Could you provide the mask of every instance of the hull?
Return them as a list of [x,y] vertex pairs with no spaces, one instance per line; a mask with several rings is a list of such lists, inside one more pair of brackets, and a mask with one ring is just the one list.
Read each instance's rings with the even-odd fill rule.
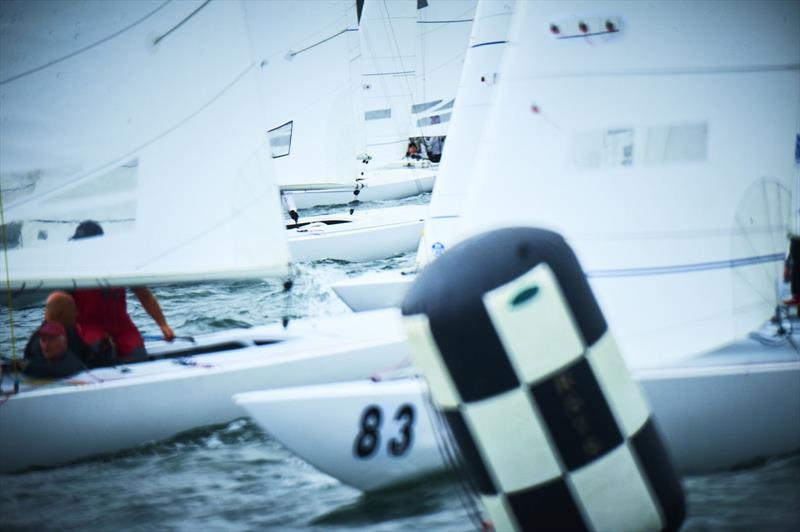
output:
[[[356,200],[363,201],[380,201],[401,199],[432,191],[435,180],[437,169],[400,166],[395,168],[377,170],[370,172],[354,186],[323,189],[299,189],[288,191],[292,196],[298,209],[305,209],[317,206],[330,205],[344,205]],[[358,195],[353,194],[355,189],[359,191]]]
[[[406,357],[405,341],[396,312],[389,311],[291,323],[286,331],[278,325],[228,331],[196,337],[194,341],[148,344],[149,354],[162,359],[130,365],[94,369],[64,380],[46,382],[24,381],[18,394],[10,395],[0,406],[0,472],[10,472],[37,466],[55,466],[94,455],[115,452],[147,442],[167,438],[196,427],[227,422],[245,414],[229,400],[233,394],[253,390],[364,378],[398,364]],[[8,393],[12,388],[12,380],[6,375],[1,388]]]
[[[381,382],[363,381],[338,383],[320,387],[312,386],[283,390],[262,391],[236,395],[235,402],[244,408],[258,424],[283,443],[294,453],[327,474],[361,490],[372,491],[444,469],[446,461],[440,450],[442,429],[430,403],[424,396],[426,389],[421,380],[411,378]],[[364,424],[373,422],[363,417],[371,414],[370,409],[376,409],[381,419],[373,441]]]
[[416,275],[412,272],[387,271],[368,274],[333,284],[331,287],[340,299],[354,311],[358,312],[400,306],[405,295]]
[[413,250],[418,246],[427,210],[426,205],[411,205],[405,206],[361,211],[351,215],[346,214],[341,216],[325,215],[299,219],[300,227],[289,229],[289,249],[293,261],[301,261],[330,259],[345,260],[354,262],[386,258]]
[[[648,369],[632,372],[642,386],[678,469],[684,475],[718,470],[761,457],[785,453],[800,448],[800,358],[791,346],[766,347],[751,339],[694,360],[681,367]],[[393,381],[344,383],[248,393],[234,399],[268,432],[292,451],[319,469],[356,488],[367,491],[406,481],[447,467],[447,448],[440,443],[448,440],[444,431],[437,435],[430,432],[443,430],[427,398],[427,387],[421,379],[404,378]],[[371,408],[379,410],[383,416],[378,430],[379,440],[374,454],[366,457],[358,456],[355,446],[364,432],[364,415]],[[416,416],[406,432],[412,441],[408,452],[400,456],[391,455],[389,441],[400,438],[406,421],[396,417],[404,405],[412,405]],[[303,427],[296,426],[291,417],[296,408],[304,417]]]

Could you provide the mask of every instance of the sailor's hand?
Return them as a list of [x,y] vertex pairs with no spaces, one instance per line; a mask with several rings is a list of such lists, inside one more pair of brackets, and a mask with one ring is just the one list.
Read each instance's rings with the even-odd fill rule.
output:
[[166,341],[172,341],[175,339],[175,335],[171,328],[166,324],[165,324],[161,326],[160,327],[163,335]]

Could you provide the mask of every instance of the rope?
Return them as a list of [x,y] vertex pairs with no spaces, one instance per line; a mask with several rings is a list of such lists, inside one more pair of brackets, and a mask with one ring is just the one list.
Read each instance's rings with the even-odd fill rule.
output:
[[160,36],[155,39],[153,44],[157,45],[165,38],[182,25],[187,21],[208,4],[212,0],[207,0],[192,12],[190,14],[169,30]]
[[465,467],[457,452],[457,448],[453,437],[443,416],[435,406],[428,385],[424,384],[423,402],[433,425],[433,432],[438,451],[444,463],[457,474],[459,480],[458,484],[457,495],[461,504],[473,525],[478,530],[487,530],[487,523],[482,518],[481,511],[476,502],[474,495],[476,491],[472,486],[471,482],[465,473]]
[[337,33],[315,43],[295,52],[290,51],[288,54],[288,58],[293,58],[298,55],[304,52],[322,44],[338,36],[348,32],[359,31],[354,28],[347,28],[342,30]]
[[6,289],[7,295],[10,335],[12,359],[12,370],[14,378],[14,393],[17,393],[19,388],[19,369],[17,360],[15,330],[13,318],[13,302],[8,261],[8,244],[6,226],[4,214],[2,187],[0,187],[0,231],[2,231],[2,239]]

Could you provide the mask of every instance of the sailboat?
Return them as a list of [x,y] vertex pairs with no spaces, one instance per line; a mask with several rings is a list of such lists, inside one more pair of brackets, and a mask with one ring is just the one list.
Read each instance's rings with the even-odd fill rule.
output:
[[[794,202],[799,167],[795,150],[800,103],[800,9],[796,3],[737,3],[693,2],[676,9],[668,3],[518,3],[497,97],[493,104],[460,229],[467,236],[495,227],[536,225],[559,231],[575,250],[630,372],[642,388],[682,473],[705,472],[800,448],[800,364],[794,318],[788,320],[780,307],[779,274],[788,244],[787,231],[797,234],[798,211]],[[295,388],[243,395],[236,398],[278,440],[321,469],[365,490],[408,479],[415,461],[419,474],[430,470],[429,437],[420,433],[421,448],[414,447],[407,435],[437,428],[422,405],[425,387],[417,380],[394,381]],[[350,432],[324,453],[303,446],[282,416],[297,406],[320,417],[307,425],[331,433],[323,423],[341,410],[339,424]],[[371,411],[367,429],[383,430],[374,454],[392,454],[388,441],[408,442],[401,452],[386,459],[405,463],[386,474],[386,483],[363,477],[372,455],[359,456],[355,446]],[[706,20],[717,20],[710,36]]]
[[481,138],[491,97],[500,78],[499,66],[507,42],[509,26],[514,2],[478,3],[453,109],[451,124],[445,150],[418,249],[416,270],[376,272],[337,282],[330,287],[353,311],[361,311],[399,306],[418,269],[422,268],[458,240],[458,229],[464,198],[472,177],[472,164],[481,147]]
[[[0,275],[7,291],[111,287],[285,276],[290,258],[265,121],[267,105],[259,91],[259,62],[253,54],[245,10],[241,2],[170,3],[144,2],[97,4],[58,1],[4,5],[0,71],[0,177],[4,228],[15,227],[18,240],[4,239]],[[41,381],[27,378],[3,363],[0,410],[0,472],[55,465],[168,437],[197,426],[229,421],[242,413],[229,400],[234,393],[274,386],[364,378],[405,358],[403,334],[389,312],[226,331],[178,341],[148,343],[150,361],[85,371],[65,380]],[[104,226],[104,236],[71,241],[67,239],[79,221],[90,218]],[[36,225],[42,219],[63,221],[43,228]]]
[[[416,101],[417,95],[424,96],[428,87],[442,111],[452,99],[467,37],[466,31],[437,32],[434,39],[418,53],[415,47],[429,31],[426,26],[417,25],[418,13],[462,11],[467,18],[452,27],[467,27],[475,0],[443,3],[439,6],[419,6],[412,0],[387,4],[379,2],[342,1],[297,4],[293,2],[252,3],[246,6],[255,52],[262,59],[259,79],[263,90],[276,105],[268,112],[270,142],[280,188],[297,210],[318,206],[403,198],[431,191],[437,167],[428,161],[404,159],[411,120],[426,120],[439,124],[436,135],[446,135],[447,118],[443,115],[419,116],[420,109],[430,110],[431,106]],[[442,54],[451,53],[445,65],[431,65],[436,71],[430,82],[416,66],[432,50],[438,52],[431,59],[440,59]],[[383,156],[388,145],[393,146],[390,157]],[[385,135],[387,125],[391,133],[389,142]],[[297,28],[307,28],[299,38]],[[308,11],[314,11],[314,17],[309,20]]]

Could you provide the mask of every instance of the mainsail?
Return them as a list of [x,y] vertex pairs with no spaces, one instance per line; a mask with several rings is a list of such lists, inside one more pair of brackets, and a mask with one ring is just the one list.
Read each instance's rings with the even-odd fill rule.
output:
[[344,0],[244,2],[254,52],[259,64],[258,76],[264,96],[270,104],[266,110],[275,171],[280,187],[285,190],[344,186],[354,186],[361,164],[356,155],[363,152],[360,130],[360,57],[356,3]]
[[[0,33],[0,183],[5,235],[0,274],[12,289],[117,285],[273,275],[285,271],[288,255],[278,193],[272,174],[264,104],[258,90],[258,65],[254,60],[241,2],[174,2],[138,1],[103,3],[51,1],[3,3]],[[67,240],[80,220],[95,219],[104,227],[104,236],[74,241]]]
[[462,65],[476,2],[472,0],[458,0],[422,2],[411,0],[391,2],[368,0],[364,4],[360,27],[364,116],[364,130],[367,151],[373,159],[372,167],[395,162],[405,154],[408,141],[411,137],[445,135],[448,127],[458,78]]
[[788,246],[787,229],[791,216],[791,191],[797,170],[795,151],[800,110],[800,5],[796,2],[708,2],[666,3],[520,2],[512,27],[511,41],[501,69],[503,73],[475,169],[476,175],[465,210],[465,230],[471,234],[499,226],[535,225],[561,232],[576,252],[624,354],[640,367],[672,361],[725,344],[753,329],[770,316],[777,302],[778,275]]

